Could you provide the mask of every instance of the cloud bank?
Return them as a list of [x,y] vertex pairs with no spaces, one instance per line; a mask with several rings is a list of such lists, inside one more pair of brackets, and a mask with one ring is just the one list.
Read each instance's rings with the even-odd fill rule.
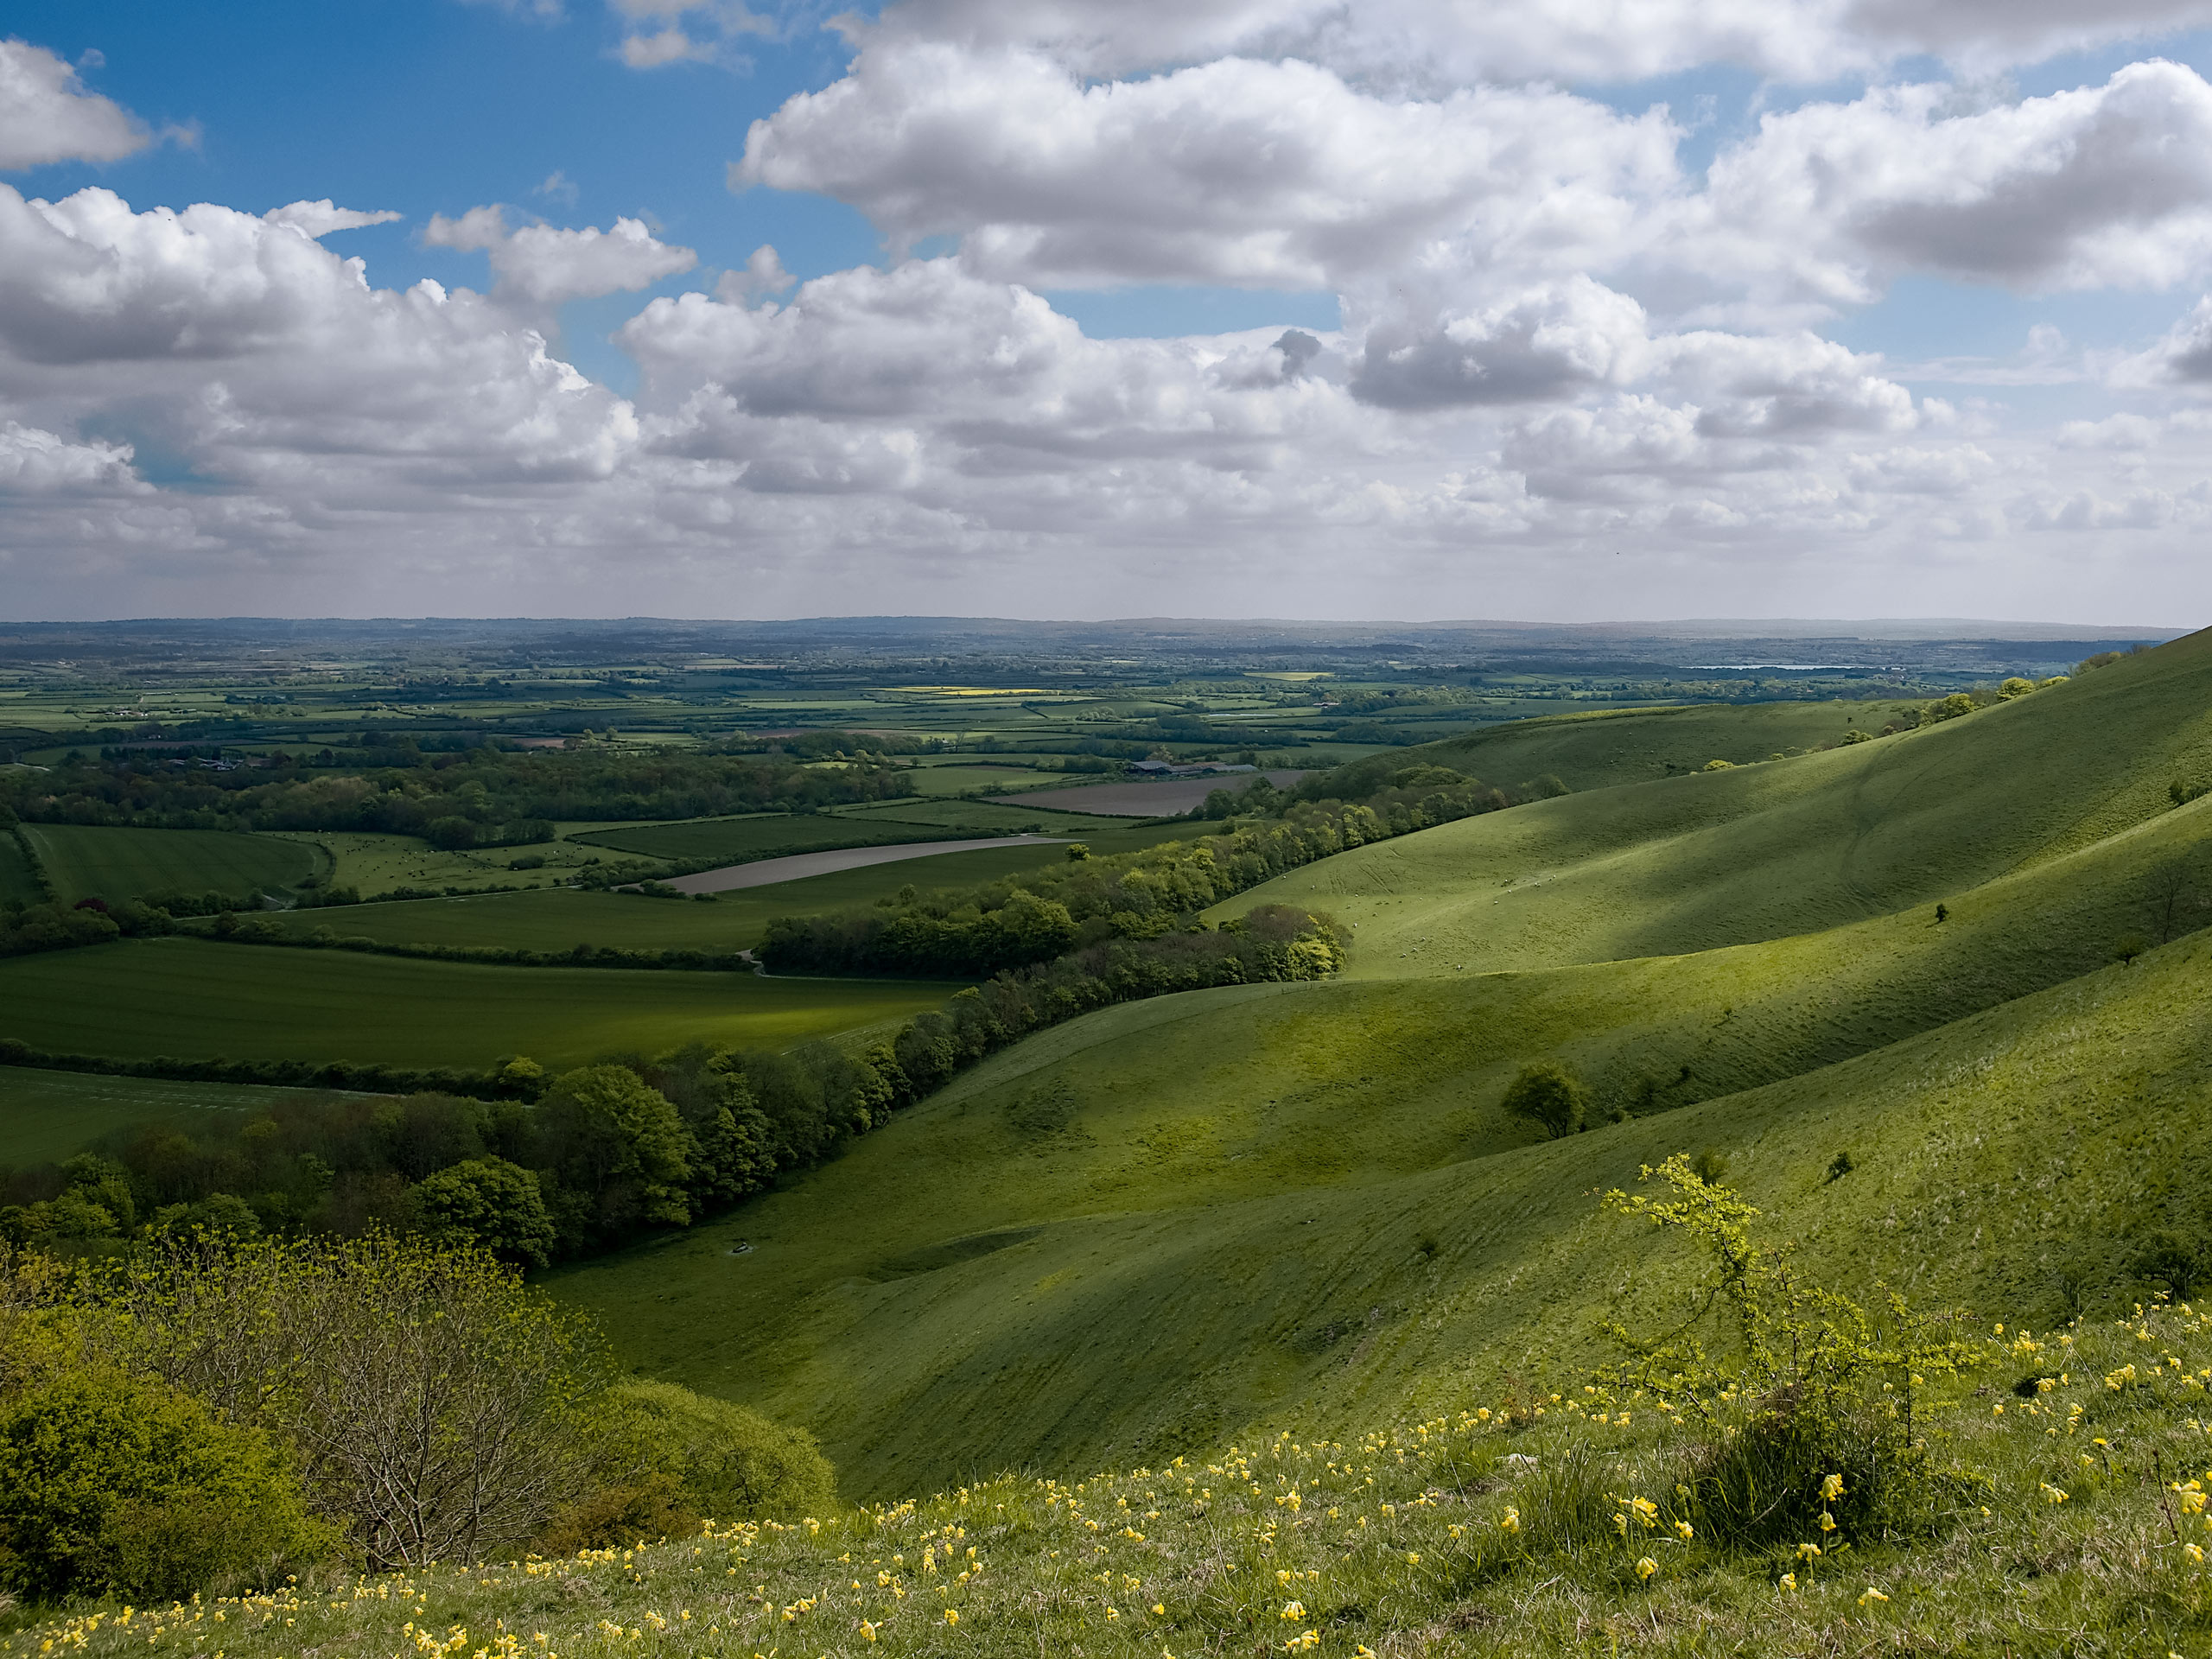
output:
[[[795,280],[774,246],[719,271],[639,218],[563,227],[493,204],[419,219],[422,244],[482,258],[482,286],[385,285],[338,237],[398,216],[318,199],[255,213],[217,204],[143,207],[105,184],[42,199],[0,184],[0,579],[31,612],[125,608],[796,612],[866,610],[1453,615],[2024,613],[2187,621],[2212,591],[2192,552],[2212,511],[2202,443],[2212,375],[2212,85],[2155,54],[2044,96],[1992,92],[1993,72],[2212,22],[2196,0],[2113,5],[1826,0],[1477,6],[1469,0],[1131,0],[1124,5],[909,0],[845,31],[845,70],[751,124],[728,182],[848,203],[884,237],[882,262]],[[1839,343],[1850,320],[1916,283],[1994,295],[2163,296],[2164,333],[2094,353],[2041,332],[2008,359],[1929,371]],[[0,43],[0,169],[129,157],[153,136],[41,46]],[[1052,296],[1154,284],[1334,296],[1340,324],[1165,338],[1092,338]],[[616,0],[619,61],[655,74],[785,29],[734,5]],[[1764,107],[1693,162],[1694,111],[1599,94],[1611,83],[1719,64],[1771,79]],[[612,340],[639,368],[626,396],[572,367],[561,346],[564,306],[639,295]],[[2006,403],[2002,387],[2065,385],[2064,416]],[[556,206],[575,196],[549,157],[525,174]],[[557,7],[510,7],[531,23],[567,29]]]

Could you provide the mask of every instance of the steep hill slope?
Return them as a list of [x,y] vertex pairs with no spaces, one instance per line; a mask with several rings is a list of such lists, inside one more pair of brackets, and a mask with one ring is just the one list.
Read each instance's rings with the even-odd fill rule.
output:
[[1355,850],[1292,874],[1245,898],[1325,907],[1359,931],[1356,974],[1385,977],[1466,968],[1515,968],[1691,951],[1805,931],[1942,899],[1996,877],[2083,847],[2164,811],[2171,782],[2212,782],[2212,632],[2192,636],[2044,692],[1919,731],[1787,760],[1617,787],[1473,819]]

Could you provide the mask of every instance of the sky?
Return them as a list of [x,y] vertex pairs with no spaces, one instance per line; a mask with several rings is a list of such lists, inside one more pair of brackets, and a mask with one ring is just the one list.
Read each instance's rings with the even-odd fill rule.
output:
[[709,0],[383,0],[376,6],[11,0],[0,35],[0,618],[43,620],[166,615],[1179,616],[1563,620],[1950,615],[2181,628],[2212,616],[2212,0],[897,0],[875,9]]

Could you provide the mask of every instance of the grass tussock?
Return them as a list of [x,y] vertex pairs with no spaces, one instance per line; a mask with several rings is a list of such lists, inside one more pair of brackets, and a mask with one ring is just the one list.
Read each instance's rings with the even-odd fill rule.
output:
[[1613,1396],[1592,1383],[1508,1408],[1475,1407],[1345,1443],[1283,1433],[1258,1446],[1072,1483],[1007,1475],[927,1499],[779,1522],[718,1524],[659,1545],[517,1562],[295,1582],[276,1592],[145,1607],[99,1606],[21,1627],[0,1642],[0,1654],[534,1655],[588,1659],[701,1654],[1115,1655],[1321,1653],[1360,1656],[1880,1651],[2090,1656],[2202,1650],[2212,1634],[2212,1519],[2203,1512],[2212,1461],[2212,1321],[2184,1304],[2044,1336],[2001,1327],[1972,1343],[1972,1364],[1923,1414],[1924,1452],[1952,1474],[1918,1515],[1861,1522],[1847,1472],[1834,1471],[1806,1495],[1812,1522],[1758,1546],[1721,1542],[1701,1495],[1718,1438],[1636,1394]]

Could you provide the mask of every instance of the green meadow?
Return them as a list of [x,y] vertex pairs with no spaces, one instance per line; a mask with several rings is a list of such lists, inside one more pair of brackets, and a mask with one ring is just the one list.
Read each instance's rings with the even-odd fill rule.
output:
[[[1600,1319],[1678,1287],[1680,1264],[1642,1257],[1591,1198],[1673,1152],[1710,1152],[1802,1245],[1808,1270],[1862,1289],[1884,1274],[1922,1294],[2042,1322],[2073,1300],[2132,1300],[2126,1239],[2150,1226],[2197,1226],[2212,1155],[2197,988],[2212,957],[2212,816],[2167,791],[2212,767],[2212,639],[2196,637],[1998,708],[1872,743],[1588,791],[1341,854],[1237,898],[1222,915],[1269,900],[1323,906],[1354,925],[1352,969],[1342,981],[1205,991],[1096,1013],[1005,1052],[825,1167],[690,1236],[558,1274],[558,1292],[604,1314],[636,1363],[813,1427],[858,1496],[948,1485],[993,1469],[1126,1466],[1294,1424],[1344,1432],[1592,1360]],[[1596,1127],[1552,1142],[1497,1104],[1519,1065],[1556,1058],[1591,1083]],[[1660,714],[1550,723],[1549,766],[1628,773]]]
[[255,890],[286,889],[329,868],[310,846],[274,837],[220,831],[25,824],[20,830],[63,903],[92,896],[116,902],[155,894],[215,891],[244,897]]
[[560,1068],[621,1052],[659,1052],[693,1042],[775,1048],[874,1027],[938,1005],[946,992],[942,983],[772,979],[747,975],[483,966],[163,938],[0,962],[0,1033],[47,1051],[136,1058],[334,1059],[412,1066],[485,1067],[503,1055],[524,1054]]

